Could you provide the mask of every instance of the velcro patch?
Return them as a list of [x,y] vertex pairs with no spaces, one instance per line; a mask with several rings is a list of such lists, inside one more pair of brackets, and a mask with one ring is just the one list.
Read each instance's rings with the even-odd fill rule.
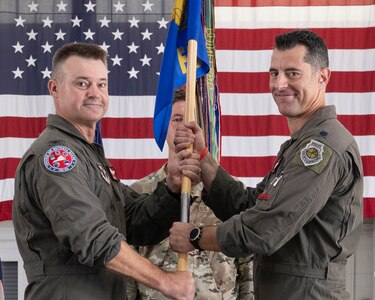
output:
[[320,174],[323,170],[332,154],[332,149],[326,145],[318,141],[311,139],[311,140],[304,142],[302,148],[296,155],[294,162],[297,164],[302,165],[311,169],[317,173]]
[[72,150],[65,146],[58,145],[60,146],[55,146],[48,149],[44,156],[44,164],[47,169],[53,172],[57,173],[61,173],[66,172],[72,170],[75,166],[77,162],[76,156]]

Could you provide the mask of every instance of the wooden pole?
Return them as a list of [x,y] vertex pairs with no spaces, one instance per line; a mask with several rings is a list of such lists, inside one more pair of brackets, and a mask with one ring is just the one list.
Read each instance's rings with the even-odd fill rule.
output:
[[[185,110],[185,122],[187,123],[195,120],[195,106],[196,84],[197,40],[189,40],[188,43],[187,71],[186,89]],[[191,183],[190,177],[182,176],[181,197],[181,222],[189,222]],[[178,258],[178,271],[187,271],[187,253],[179,253]],[[193,151],[193,144],[187,150],[191,152]]]

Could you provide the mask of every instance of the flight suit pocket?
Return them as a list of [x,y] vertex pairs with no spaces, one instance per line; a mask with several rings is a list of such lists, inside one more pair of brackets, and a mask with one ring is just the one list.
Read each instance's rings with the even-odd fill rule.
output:
[[256,207],[261,210],[267,210],[271,208],[280,190],[284,180],[285,180],[285,176],[283,172],[281,172],[276,176],[270,179],[268,183],[267,183],[263,193],[259,194],[256,201]]

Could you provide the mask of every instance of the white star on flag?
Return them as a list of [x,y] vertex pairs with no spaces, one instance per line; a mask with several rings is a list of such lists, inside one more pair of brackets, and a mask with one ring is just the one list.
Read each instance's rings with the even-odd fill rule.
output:
[[121,66],[121,62],[123,59],[124,58],[119,58],[117,54],[116,54],[115,58],[111,58],[111,59],[113,62],[113,66],[117,65],[120,66]]
[[159,29],[163,28],[167,29],[168,20],[167,22],[164,18],[164,17],[159,21],[156,22],[159,23]]
[[141,4],[145,7],[144,8],[145,13],[147,10],[152,11],[152,7],[154,4],[149,2],[149,0],[146,0],[148,1],[144,4]]
[[30,8],[30,12],[34,12],[33,11],[37,12],[37,8],[39,4],[35,4],[33,0],[32,3],[28,5],[26,5]]
[[50,21],[49,16],[47,16],[46,19],[44,19],[40,20],[44,23],[43,27],[47,27],[51,28],[51,24],[53,23],[53,20],[51,20]]
[[165,52],[164,51],[165,47],[164,46],[162,42],[160,45],[155,48],[159,51],[158,52],[157,54],[161,54]]
[[14,19],[16,22],[16,27],[19,26],[25,27],[24,26],[24,24],[23,23],[27,20],[23,19],[22,20],[22,16],[19,16],[19,18]]
[[115,8],[116,9],[115,12],[123,12],[123,8],[125,4],[120,3],[120,1],[118,1],[117,4],[113,4],[113,5]]
[[143,58],[140,59],[141,63],[142,61],[142,66],[146,65],[150,66],[150,62],[152,58],[148,58],[146,54],[145,54]]
[[28,67],[33,66],[35,66],[35,62],[38,60],[36,58],[35,60],[31,54],[29,58],[25,60],[28,64]]
[[151,40],[150,38],[153,33],[149,32],[147,27],[146,30],[143,32],[141,32],[142,36],[143,36],[142,40],[146,40],[145,39]]
[[82,22],[82,19],[79,19],[77,15],[76,15],[74,19],[71,19],[72,23],[73,21],[73,26],[71,27],[76,27],[74,26],[80,27],[80,23]]
[[138,27],[138,23],[141,21],[137,19],[135,19],[134,15],[133,18],[130,20],[127,21],[131,24],[130,27],[130,28],[135,27],[139,28]]
[[107,27],[108,29],[109,25],[108,25],[111,21],[106,18],[106,16],[104,16],[104,18],[98,21],[102,24],[101,25],[100,27]]
[[138,78],[137,75],[139,72],[140,71],[136,71],[133,66],[132,69],[130,71],[126,71],[129,73],[129,79],[132,78],[136,78],[136,79]]
[[35,32],[34,31],[32,28],[31,31],[26,33],[29,37],[28,41],[29,39],[29,41],[32,40],[36,40],[36,35],[39,33]]
[[85,40],[91,39],[92,41],[93,39],[94,34],[95,36],[95,32],[91,32],[91,31],[90,27],[88,30],[89,31],[83,32],[85,36]]
[[96,5],[97,4],[94,4],[90,1],[92,0],[90,0],[88,4],[84,4],[84,6],[87,8],[86,12],[93,11],[91,12],[95,12],[94,9]]
[[22,53],[23,53],[22,49],[24,46],[25,45],[21,45],[17,40],[17,44],[12,46],[15,50],[14,54],[15,53],[19,52]]
[[106,51],[107,52],[108,52],[108,48],[112,47],[111,46],[106,44],[104,41],[101,46],[100,44],[100,47]]
[[116,31],[117,32],[112,32],[112,33],[114,36],[114,40],[118,39],[122,40],[122,37],[121,37],[124,33],[119,31],[118,27]]
[[54,45],[50,45],[47,40],[46,43],[43,45],[40,46],[44,49],[44,52],[42,53],[50,52],[51,54],[51,49],[53,46]]
[[61,0],[62,1],[58,4],[55,5],[58,7],[58,12],[62,11],[66,11],[66,8],[67,4],[66,4]]
[[60,32],[55,33],[56,37],[56,40],[61,40],[59,39],[64,40],[64,35],[65,37],[66,33],[62,32],[61,27],[59,31]]
[[136,46],[133,41],[132,44],[127,46],[129,49],[129,53],[130,53],[134,52],[132,53],[137,53],[137,48],[139,48],[139,46]]
[[43,79],[48,78],[50,78],[51,72],[48,68],[47,66],[44,71],[41,71],[41,72],[43,75]]
[[17,78],[21,78],[22,80],[22,73],[25,71],[20,70],[18,66],[17,69],[15,71],[11,71],[14,73],[14,79]]

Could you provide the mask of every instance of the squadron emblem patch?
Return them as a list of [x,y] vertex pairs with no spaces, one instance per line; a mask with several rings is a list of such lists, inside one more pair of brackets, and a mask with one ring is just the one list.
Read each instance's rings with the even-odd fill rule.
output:
[[305,166],[310,166],[315,165],[322,161],[323,160],[324,144],[314,140],[312,140],[301,150],[300,155],[300,157],[302,161]]
[[66,172],[72,170],[75,166],[77,162],[76,157],[73,151],[67,147],[63,146],[55,146],[49,149],[48,149],[44,156],[44,164],[47,169],[53,172],[60,173]]
[[333,151],[329,146],[318,141],[311,139],[312,140],[307,140],[302,143],[301,150],[298,151],[295,156],[294,163],[308,168],[319,174],[322,172],[330,159],[332,155]]

